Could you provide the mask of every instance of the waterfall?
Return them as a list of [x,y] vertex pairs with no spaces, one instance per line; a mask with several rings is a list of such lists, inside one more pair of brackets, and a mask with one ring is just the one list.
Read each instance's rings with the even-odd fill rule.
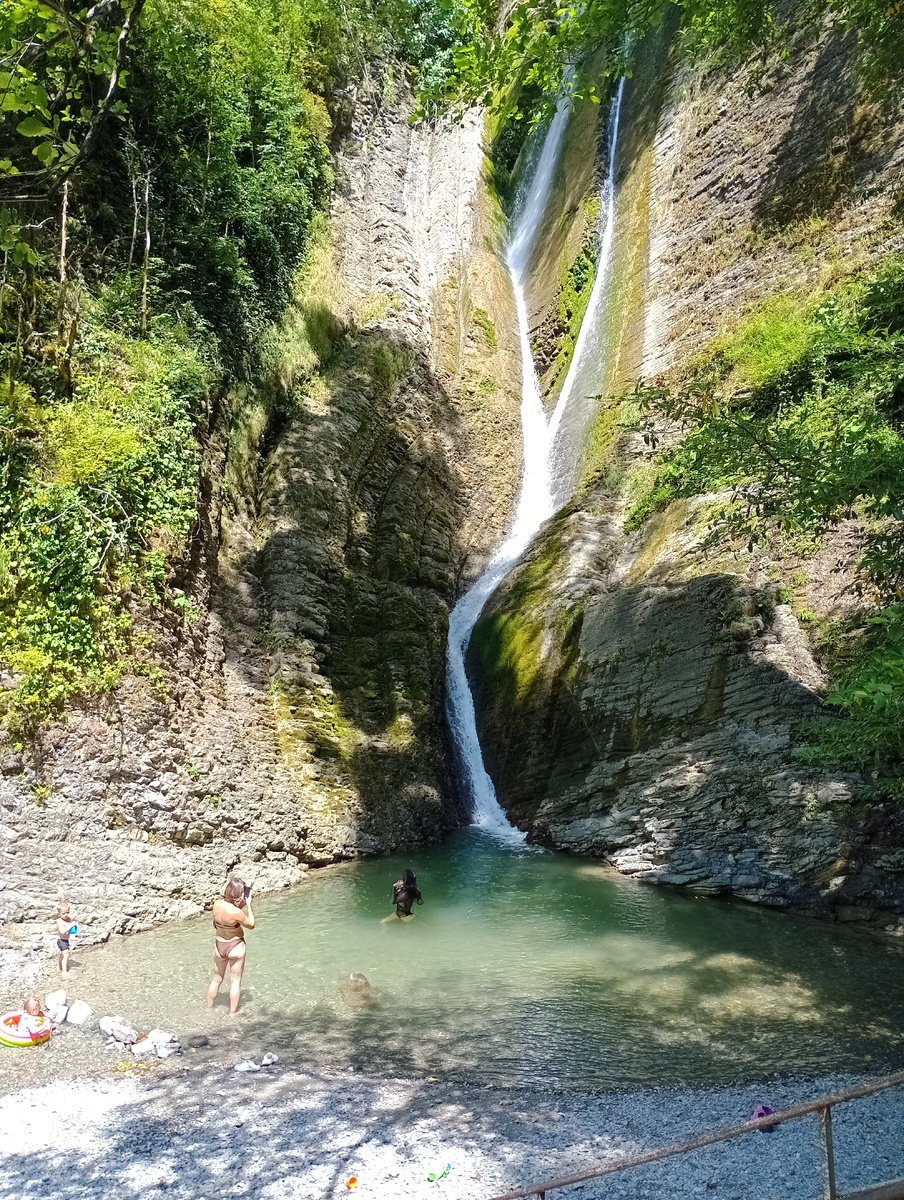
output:
[[551,486],[557,506],[563,504],[570,496],[585,440],[596,409],[599,385],[603,375],[606,326],[607,288],[614,236],[616,205],[615,169],[621,106],[625,82],[623,77],[619,82],[610,113],[608,131],[608,164],[601,196],[601,239],[596,273],[586,311],[577,338],[571,363],[549,425]]
[[546,211],[569,114],[568,98],[561,99],[545,136],[533,173],[517,207],[513,231],[505,249],[505,263],[511,279],[517,312],[522,369],[522,394],[523,472],[516,510],[508,535],[478,580],[459,600],[450,614],[447,665],[447,714],[465,783],[473,801],[473,823],[506,840],[522,842],[525,835],[511,825],[497,800],[493,784],[485,768],[477,730],[474,704],[464,664],[471,633],[488,599],[521,556],[536,532],[561,500],[566,474],[557,469],[553,481],[553,463],[558,464],[557,435],[577,378],[579,391],[585,388],[594,368],[598,379],[602,340],[597,329],[592,337],[587,327],[601,323],[604,313],[604,282],[610,260],[615,209],[614,162],[623,85],[621,80],[610,116],[608,172],[601,200],[602,235],[600,257],[588,307],[556,409],[547,423],[530,344],[529,320],[524,285],[536,236]]

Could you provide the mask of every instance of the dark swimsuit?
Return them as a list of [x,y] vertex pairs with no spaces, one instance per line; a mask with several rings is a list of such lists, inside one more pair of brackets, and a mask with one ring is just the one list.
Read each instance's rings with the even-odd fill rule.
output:
[[57,938],[57,944],[58,950],[61,952],[70,951],[70,944],[69,939]]
[[418,889],[409,890],[399,883],[393,886],[392,900],[396,906],[396,915],[400,917],[406,916],[410,916],[413,905],[415,901],[421,902],[421,896]]

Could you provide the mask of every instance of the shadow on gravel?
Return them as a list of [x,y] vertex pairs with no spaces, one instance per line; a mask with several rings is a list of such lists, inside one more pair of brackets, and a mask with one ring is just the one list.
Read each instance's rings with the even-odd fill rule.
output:
[[[76,1111],[41,1152],[5,1154],[0,1194],[23,1200],[144,1200],[155,1195],[190,1200],[237,1195],[262,1200],[311,1200],[348,1194],[344,1181],[357,1175],[360,1195],[389,1200],[473,1200],[682,1139],[743,1120],[755,1104],[767,1099],[776,1109],[823,1093],[832,1081],[708,1092],[673,1091],[582,1096],[568,1093],[495,1090],[317,1074],[240,1076],[205,1068],[174,1078],[150,1082],[138,1099],[93,1121]],[[728,1144],[561,1193],[568,1200],[714,1196],[715,1200],[814,1200],[823,1194],[816,1120],[781,1127],[773,1135],[751,1134]],[[844,1189],[874,1183],[904,1171],[898,1128],[904,1115],[904,1094],[838,1109],[835,1116],[840,1186]],[[439,1186],[426,1178],[448,1163],[451,1172]]]

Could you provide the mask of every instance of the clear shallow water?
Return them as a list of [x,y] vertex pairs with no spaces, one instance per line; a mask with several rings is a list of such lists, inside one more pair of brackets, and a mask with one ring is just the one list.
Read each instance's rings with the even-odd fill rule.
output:
[[[271,1050],[313,1065],[446,1076],[506,1083],[552,1083],[580,1088],[739,1081],[777,1072],[811,1075],[904,1066],[904,955],[895,947],[854,935],[845,929],[738,905],[692,898],[623,880],[591,861],[503,844],[473,828],[412,857],[362,861],[328,868],[294,891],[260,899],[249,947],[242,1011],[229,1018],[225,990],[212,1014],[203,1008],[212,944],[209,914],[75,955],[80,964],[69,988],[101,1013],[117,1012],[139,1027],[169,1026],[182,1036],[207,1035],[211,1044],[196,1053],[218,1057]],[[414,865],[426,900],[410,923],[380,921],[390,911],[390,885],[405,866]],[[364,971],[377,991],[381,1006],[363,1010],[342,999],[340,981],[351,971]],[[95,1045],[100,1036],[75,1033],[63,1035],[41,1062],[42,1073]],[[39,1049],[0,1055],[0,1076],[38,1068]]]

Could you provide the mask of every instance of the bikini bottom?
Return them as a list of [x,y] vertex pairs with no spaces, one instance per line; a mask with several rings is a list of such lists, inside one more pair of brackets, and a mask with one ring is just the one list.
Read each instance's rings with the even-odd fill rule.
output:
[[[225,940],[219,938],[215,939],[215,953],[217,957],[226,958],[236,946],[245,940],[241,937]],[[226,945],[225,951],[220,948],[221,942]]]

